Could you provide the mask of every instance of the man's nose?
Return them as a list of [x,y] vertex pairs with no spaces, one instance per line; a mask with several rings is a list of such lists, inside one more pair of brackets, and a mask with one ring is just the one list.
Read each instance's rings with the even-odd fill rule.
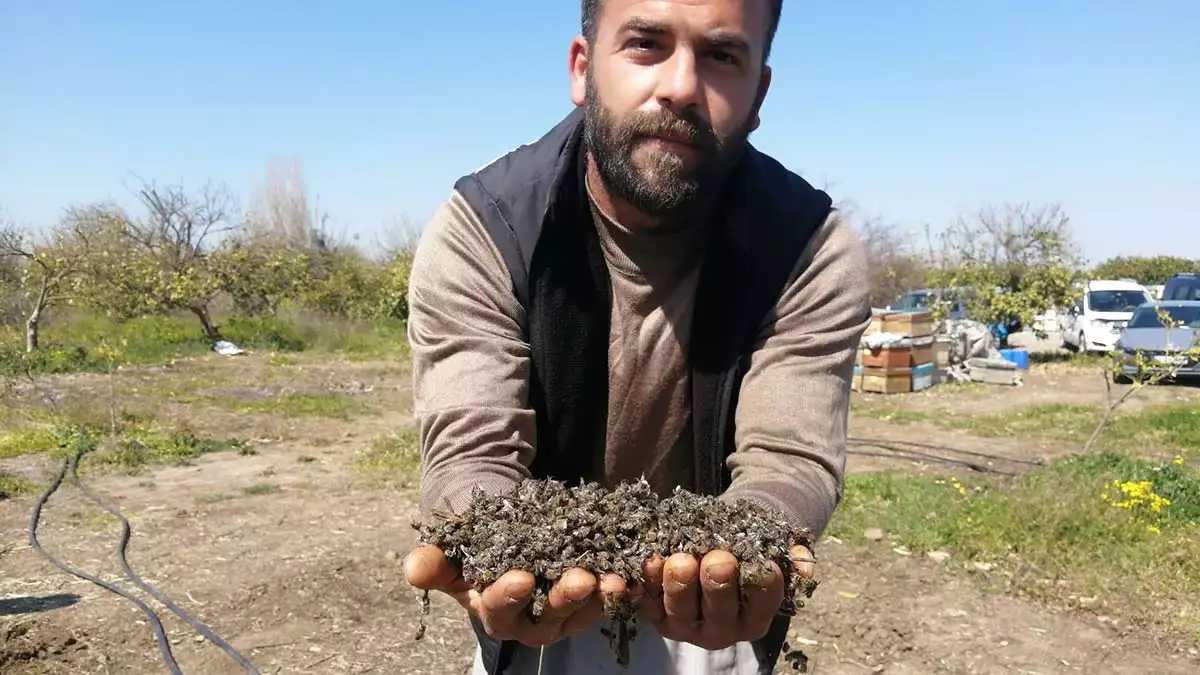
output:
[[668,61],[662,64],[656,94],[660,105],[677,113],[700,103],[701,93],[700,80],[695,55],[689,50],[677,49]]

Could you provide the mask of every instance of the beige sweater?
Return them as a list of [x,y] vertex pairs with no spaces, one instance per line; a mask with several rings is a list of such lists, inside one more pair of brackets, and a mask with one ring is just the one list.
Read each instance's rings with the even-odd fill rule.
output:
[[[506,268],[482,221],[456,192],[436,212],[419,242],[411,276],[409,334],[413,358],[414,403],[423,461],[421,508],[462,508],[476,485],[487,491],[502,491],[526,476],[536,450],[534,412],[529,407],[530,346],[521,328],[524,317]],[[765,322],[740,391],[735,421],[736,452],[727,460],[734,479],[725,497],[747,497],[777,507],[796,522],[820,534],[841,497],[850,382],[856,346],[869,321],[867,274],[861,241],[836,211],[816,234],[776,306],[775,319]],[[695,231],[660,234],[628,231],[599,212],[596,219],[612,285],[606,449],[596,473],[607,485],[644,475],[661,495],[691,481],[692,446],[687,358],[688,331],[704,241]]]

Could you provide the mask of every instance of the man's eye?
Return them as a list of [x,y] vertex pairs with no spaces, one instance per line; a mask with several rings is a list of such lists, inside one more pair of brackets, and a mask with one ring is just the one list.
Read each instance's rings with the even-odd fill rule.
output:
[[737,58],[731,53],[723,51],[715,51],[710,54],[712,58],[722,63],[733,65],[737,64]]
[[637,50],[651,50],[655,49],[659,46],[657,42],[651,39],[643,38],[635,38],[628,43],[628,47]]

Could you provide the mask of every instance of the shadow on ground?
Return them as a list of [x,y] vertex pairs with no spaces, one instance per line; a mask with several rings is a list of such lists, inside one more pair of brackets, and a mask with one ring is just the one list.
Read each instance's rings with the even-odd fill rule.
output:
[[72,606],[81,600],[82,596],[72,593],[43,596],[24,596],[4,599],[0,599],[0,616],[8,616],[22,614],[47,612]]

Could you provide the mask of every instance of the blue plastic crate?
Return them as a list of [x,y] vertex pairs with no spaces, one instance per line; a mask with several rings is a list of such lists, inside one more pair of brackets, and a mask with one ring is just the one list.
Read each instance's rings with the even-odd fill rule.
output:
[[1004,359],[1015,364],[1019,369],[1028,370],[1029,366],[1029,355],[1027,349],[1003,349],[998,351]]

